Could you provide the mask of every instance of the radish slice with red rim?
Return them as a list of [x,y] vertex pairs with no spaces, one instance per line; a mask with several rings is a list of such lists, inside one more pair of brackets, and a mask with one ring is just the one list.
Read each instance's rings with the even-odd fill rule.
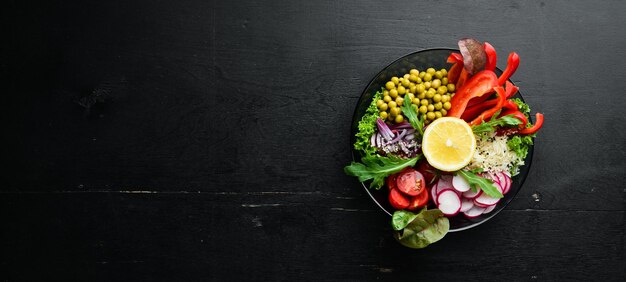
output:
[[490,206],[486,208],[485,209],[482,214],[486,214],[489,213],[495,209],[496,205],[491,205],[493,206]]
[[493,205],[497,204],[500,200],[500,198],[494,198],[484,193],[478,197],[474,199],[474,203],[477,205],[484,207],[492,206]]
[[470,190],[470,185],[469,183],[463,176],[459,175],[455,175],[452,179],[452,185],[454,188],[456,190],[462,193]]
[[457,214],[461,208],[461,201],[457,193],[450,189],[447,189],[440,192],[437,197],[437,201],[439,202],[438,209],[441,210],[444,215],[449,216],[453,216]]
[[463,191],[462,196],[467,199],[474,199],[478,197],[482,194],[482,190],[478,189],[477,190],[476,192],[470,190],[470,191],[464,192]]
[[461,201],[461,207],[460,212],[465,212],[474,207],[474,205],[473,201],[469,199],[463,198]]
[[479,216],[482,215],[482,214],[485,209],[485,208],[477,206],[472,207],[472,208],[465,212],[463,212],[464,215],[469,218],[474,218]]

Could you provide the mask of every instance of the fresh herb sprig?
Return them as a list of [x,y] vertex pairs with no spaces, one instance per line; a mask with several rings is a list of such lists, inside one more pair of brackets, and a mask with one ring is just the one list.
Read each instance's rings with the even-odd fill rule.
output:
[[358,177],[359,181],[364,182],[368,180],[372,180],[370,187],[377,190],[381,188],[386,177],[390,175],[398,172],[408,166],[414,166],[419,158],[419,155],[413,158],[405,159],[392,156],[384,157],[376,155],[366,156],[361,159],[362,163],[352,162],[351,165],[345,167],[344,170],[347,175]]
[[475,192],[479,188],[485,193],[490,196],[494,198],[502,198],[503,194],[496,188],[491,180],[477,175],[477,173],[482,172],[482,168],[470,171],[466,170],[459,170],[457,173],[467,180],[470,185],[471,189]]
[[414,129],[416,129],[420,136],[424,135],[423,134],[424,120],[420,117],[418,115],[416,109],[410,101],[408,101],[402,104],[404,105],[401,108],[402,112],[407,118]]
[[516,126],[522,123],[521,121],[512,115],[503,116],[498,118],[500,110],[493,115],[489,121],[484,121],[480,124],[472,127],[473,134],[478,134],[490,132],[494,132],[498,126]]

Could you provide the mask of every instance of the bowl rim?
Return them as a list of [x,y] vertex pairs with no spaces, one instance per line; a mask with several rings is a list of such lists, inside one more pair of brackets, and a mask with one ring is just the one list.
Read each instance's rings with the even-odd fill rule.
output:
[[[419,53],[431,51],[446,51],[459,52],[459,50],[457,49],[445,47],[437,47],[433,48],[429,48],[423,49],[406,54],[398,58],[384,67],[370,80],[361,93],[352,116],[352,125],[357,117],[358,107],[361,103],[365,95],[367,90],[372,84],[382,73],[385,70],[401,60],[405,58]],[[467,230],[485,223],[505,209],[514,199],[522,188],[527,176],[520,179],[519,189],[506,201],[501,209],[494,210],[489,216],[484,218],[479,222],[473,223],[467,226],[449,230],[448,232],[457,232]],[[359,182],[373,202],[385,213],[389,216],[393,215],[384,208],[374,196],[364,182]],[[534,153],[535,139],[530,147],[527,158],[528,163],[523,165],[528,167],[526,168],[529,174]],[[350,133],[351,135],[349,139],[351,155],[353,161],[356,161],[355,151],[353,147],[353,134],[351,129]],[[526,102],[519,91],[514,95],[519,98],[524,102]],[[529,116],[529,122],[533,122],[532,116]],[[502,72],[502,70],[496,67],[498,71]],[[508,81],[513,82],[509,79]]]

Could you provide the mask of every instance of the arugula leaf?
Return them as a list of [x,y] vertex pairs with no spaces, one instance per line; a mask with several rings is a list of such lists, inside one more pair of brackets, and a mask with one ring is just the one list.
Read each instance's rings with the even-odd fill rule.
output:
[[401,109],[403,114],[408,118],[409,122],[412,126],[412,127],[418,131],[420,136],[424,135],[423,134],[424,120],[419,117],[418,116],[416,109],[413,105],[412,103],[408,102],[404,103]]
[[488,195],[494,198],[502,198],[503,196],[501,192],[493,185],[493,181],[489,179],[481,177],[471,171],[463,170],[456,172],[464,177],[468,181],[474,192],[479,186],[481,190]]
[[521,121],[512,115],[502,116],[504,117],[497,118],[500,112],[499,111],[491,117],[490,121],[484,121],[480,124],[472,127],[474,134],[486,133],[487,132],[494,132],[497,126],[515,126],[521,124]]
[[392,217],[392,227],[394,230],[394,237],[398,242],[407,247],[418,249],[423,248],[442,239],[447,233],[449,229],[449,222],[448,218],[444,216],[442,212],[438,209],[428,210],[425,208],[417,214],[407,211],[395,211]]
[[384,157],[376,155],[366,156],[362,158],[362,163],[352,162],[351,165],[345,167],[344,172],[348,175],[358,177],[359,181],[364,182],[371,179],[372,181],[369,188],[379,189],[382,187],[385,177],[400,171],[408,166],[414,166],[419,158],[419,155],[413,158],[405,159],[392,156],[388,157]]
[[381,99],[383,91],[381,87],[381,90],[375,93],[371,103],[366,110],[366,112],[359,122],[358,125],[358,132],[354,135],[356,136],[356,140],[354,144],[354,149],[363,152],[366,156],[370,156],[376,154],[376,149],[371,146],[370,141],[371,136],[375,133],[376,127],[376,121],[379,116],[379,112],[377,107],[376,102]]

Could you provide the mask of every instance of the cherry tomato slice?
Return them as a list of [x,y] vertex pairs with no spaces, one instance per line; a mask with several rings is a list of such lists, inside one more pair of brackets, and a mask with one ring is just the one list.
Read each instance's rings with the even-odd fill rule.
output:
[[429,197],[429,193],[427,189],[423,189],[421,193],[419,195],[412,198],[409,205],[408,210],[416,210],[423,207],[428,203]]
[[396,183],[399,191],[409,196],[416,196],[420,194],[425,189],[426,183],[423,175],[419,172],[411,168],[402,171],[397,177]]
[[417,167],[417,171],[421,173],[424,177],[427,184],[429,185],[433,183],[433,180],[436,176],[435,171],[437,170],[431,166],[428,162],[424,160],[425,161],[421,161]]
[[398,210],[402,210],[407,208],[410,204],[409,200],[396,189],[392,189],[390,192],[389,197],[389,201],[392,206],[393,207]]
[[387,188],[388,186],[389,190],[397,189],[396,180],[397,178],[397,174],[393,174],[393,175],[388,176],[386,180]]

